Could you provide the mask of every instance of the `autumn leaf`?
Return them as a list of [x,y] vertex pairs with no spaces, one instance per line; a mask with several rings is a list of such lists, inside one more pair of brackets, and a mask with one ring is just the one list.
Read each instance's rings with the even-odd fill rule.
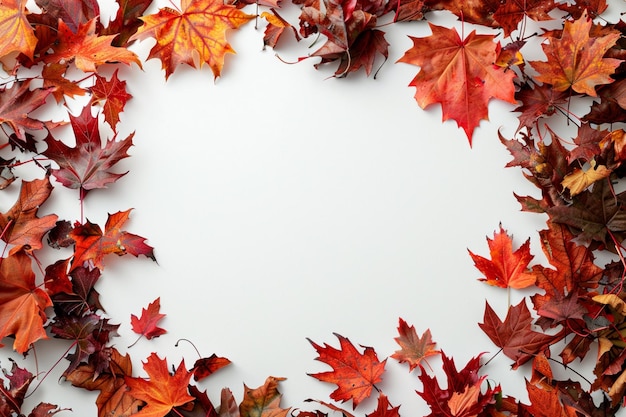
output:
[[431,333],[429,329],[424,332],[420,338],[417,333],[414,326],[410,326],[400,317],[398,329],[399,336],[394,339],[402,348],[390,356],[399,361],[408,363],[410,372],[428,357],[440,354],[440,351],[435,349],[436,344],[432,339]]
[[211,375],[218,370],[230,364],[232,362],[228,359],[213,354],[210,356],[205,358],[201,358],[197,360],[194,364],[193,371],[195,381],[199,381]]
[[260,18],[264,18],[268,23],[264,33],[263,41],[264,43],[264,47],[268,46],[272,48],[275,48],[279,40],[287,29],[290,29],[294,35],[295,39],[299,41],[300,37],[295,27],[289,23],[272,8],[269,12],[263,12]]
[[552,20],[552,18],[548,13],[555,9],[556,5],[553,0],[508,0],[502,2],[493,16],[503,29],[505,38],[511,35],[511,34],[525,18],[530,18],[536,21],[541,21]]
[[62,21],[73,32],[77,32],[80,26],[95,18],[100,16],[100,8],[97,0],[35,0],[37,6],[44,10],[46,16],[57,22]]
[[397,61],[420,66],[420,71],[409,85],[416,87],[415,98],[420,107],[424,109],[435,103],[441,103],[443,121],[453,119],[465,132],[471,145],[474,130],[482,120],[488,120],[488,104],[491,99],[496,98],[512,103],[516,103],[514,96],[514,72],[493,65],[497,57],[498,46],[492,35],[477,35],[474,30],[462,41],[456,30],[430,24],[432,35],[425,38],[410,37],[414,45]]
[[140,18],[152,3],[152,0],[120,0],[117,2],[119,5],[115,18],[110,22],[108,26],[99,32],[103,35],[115,35],[111,45],[118,46],[124,46],[129,43],[129,39],[143,23]]
[[[131,314],[131,326],[133,331],[141,336],[145,336],[149,340],[160,336],[166,333],[166,330],[157,326],[158,322],[166,316],[160,313],[160,297],[159,297],[149,304],[147,308],[143,308],[140,318],[133,314]],[[136,342],[130,345],[133,346]]]
[[279,382],[285,380],[285,378],[274,377],[270,376],[266,380],[264,384],[258,388],[252,389],[248,387],[244,384],[244,397],[239,407],[240,417],[286,417],[291,409],[286,409],[280,408],[280,403],[282,396],[278,390],[278,386]]
[[106,372],[96,375],[93,364],[86,364],[80,366],[71,372],[65,375],[65,379],[73,385],[82,388],[92,391],[99,391],[96,401],[98,412],[98,417],[128,417],[138,412],[140,406],[146,404],[141,400],[137,399],[130,395],[128,387],[124,378],[132,376],[132,363],[129,355],[122,356],[116,348],[111,348],[110,357],[110,364]]
[[92,95],[91,104],[102,104],[102,110],[105,120],[111,127],[115,133],[116,127],[120,119],[119,114],[124,111],[125,104],[133,97],[126,91],[126,81],[122,81],[117,77],[118,71],[117,69],[109,80],[97,74],[95,76],[95,84],[91,89]]
[[130,394],[135,398],[144,401],[147,405],[134,415],[138,417],[162,417],[168,414],[174,407],[182,405],[194,400],[194,398],[188,392],[188,385],[192,374],[185,367],[184,359],[179,365],[173,375],[170,375],[166,361],[159,358],[156,353],[152,353],[143,364],[143,368],[147,373],[150,379],[135,378],[127,376],[124,377],[126,384],[130,389]]
[[23,354],[27,352],[32,344],[39,340],[48,338],[43,327],[47,320],[45,309],[52,306],[52,301],[45,291],[35,284],[35,275],[32,270],[30,257],[23,252],[18,252],[2,259],[0,266],[0,340],[11,335],[15,337],[13,348],[16,352]]
[[37,217],[39,207],[47,200],[51,193],[52,187],[47,176],[42,179],[36,179],[32,181],[23,181],[17,202],[5,213],[0,214],[0,230],[2,230],[1,238],[8,244],[13,245],[9,252],[11,255],[22,250],[29,253],[42,248],[42,241],[44,234],[54,227],[57,219],[57,215],[51,214],[41,217]]
[[375,384],[382,380],[386,359],[380,362],[373,348],[367,346],[361,354],[348,339],[338,334],[334,334],[340,341],[340,350],[326,344],[322,347],[308,339],[319,354],[318,360],[331,366],[334,370],[309,375],[321,381],[337,384],[337,389],[330,394],[331,399],[344,402],[353,399],[353,409],[357,407],[360,402],[369,397]]
[[104,268],[103,259],[106,254],[115,254],[119,256],[130,254],[134,256],[144,255],[156,261],[152,247],[144,243],[145,238],[139,236],[122,230],[121,229],[128,219],[130,214],[131,209],[125,211],[110,214],[105,225],[104,234],[99,226],[88,221],[83,225],[77,223],[71,233],[71,237],[75,240],[76,244],[72,269],[76,268],[82,265],[87,261],[92,261],[96,267],[101,270]]
[[8,125],[13,131],[19,139],[25,140],[27,130],[39,130],[45,127],[46,123],[29,116],[29,114],[44,105],[48,96],[55,90],[51,88],[36,88],[32,90],[29,87],[30,82],[17,82],[10,87],[4,86],[0,91],[0,123]]
[[486,333],[496,346],[502,349],[503,353],[508,357],[514,360],[513,367],[515,370],[521,365],[530,360],[538,353],[562,338],[562,333],[554,335],[543,334],[532,330],[532,318],[524,299],[515,306],[510,306],[504,321],[500,319],[491,307],[487,301],[486,303],[483,323],[479,323],[480,328]]
[[182,0],[181,10],[176,10],[169,8],[163,8],[156,14],[141,17],[144,23],[130,40],[142,40],[150,37],[155,38],[157,43],[150,51],[148,59],[156,58],[160,59],[167,78],[183,63],[196,68],[196,58],[201,66],[206,63],[211,69],[215,78],[220,77],[226,54],[235,52],[227,41],[225,36],[228,29],[236,29],[256,16],[244,13],[234,6],[219,1],[203,0]]
[[611,58],[603,58],[605,53],[620,37],[619,33],[615,32],[599,37],[590,37],[592,22],[585,12],[581,17],[573,22],[566,20],[561,38],[548,37],[549,42],[541,45],[548,59],[547,61],[531,61],[531,66],[540,74],[535,78],[542,82],[550,84],[557,91],[564,91],[571,87],[576,92],[596,97],[595,86],[614,82],[610,76],[620,64],[622,60]]
[[447,380],[447,385],[445,389],[441,387],[436,376],[432,376],[423,371],[418,377],[423,385],[423,392],[416,392],[426,401],[432,412],[426,417],[461,416],[468,416],[487,415],[483,413],[488,406],[496,402],[496,397],[502,391],[499,385],[494,387],[490,385],[485,391],[481,390],[481,385],[487,376],[479,376],[480,360],[480,355],[471,359],[462,370],[457,370],[454,360],[442,352],[442,364],[444,373]]
[[8,382],[8,386],[5,385],[4,381],[0,376],[0,416],[8,416],[19,415],[28,389],[34,377],[28,370],[21,368],[13,361],[10,373],[3,369],[2,370]]
[[59,41],[53,47],[53,53],[44,57],[44,62],[48,63],[73,62],[77,68],[85,72],[96,72],[98,66],[107,63],[124,63],[129,65],[134,63],[141,67],[141,62],[135,53],[125,48],[112,46],[111,43],[115,35],[107,36],[98,36],[96,33],[96,20],[93,19],[88,22],[80,25],[75,34],[61,19],[59,22]]
[[520,289],[525,288],[534,284],[536,279],[529,269],[528,264],[533,258],[530,252],[530,239],[527,239],[517,250],[513,251],[512,246],[512,237],[500,226],[500,230],[494,233],[494,239],[487,238],[491,259],[488,259],[468,251],[477,268],[486,276],[478,280],[485,282],[490,285],[505,288],[511,288]]
[[67,96],[73,98],[76,96],[83,96],[86,92],[86,90],[79,86],[77,82],[71,81],[64,77],[64,75],[68,68],[67,64],[50,63],[52,64],[45,65],[42,71],[42,77],[44,81],[43,86],[46,89],[50,89],[58,104],[63,100],[63,96]]
[[563,187],[568,189],[572,197],[580,193],[585,190],[598,180],[604,179],[609,177],[612,171],[604,165],[599,165],[594,161],[592,160],[588,169],[583,169],[577,168],[565,177],[562,182]]
[[26,0],[3,0],[0,4],[0,32],[2,35],[0,38],[0,58],[4,57],[9,54],[16,52],[22,53],[31,59],[33,58],[33,54],[37,43],[37,39],[31,26],[26,17]]
[[372,413],[366,414],[366,417],[400,417],[399,410],[400,406],[393,407],[390,403],[388,398],[382,391],[379,395],[378,400],[377,407]]
[[47,157],[53,160],[60,168],[50,170],[52,174],[60,183],[69,188],[80,190],[81,199],[91,190],[99,188],[105,188],[127,173],[113,173],[110,169],[122,159],[128,157],[127,151],[132,145],[133,134],[117,142],[115,138],[107,140],[103,149],[99,131],[98,118],[91,115],[91,106],[85,106],[79,116],[70,115],[70,121],[75,137],[75,147],[70,147],[50,135],[44,140],[48,147],[43,153]]

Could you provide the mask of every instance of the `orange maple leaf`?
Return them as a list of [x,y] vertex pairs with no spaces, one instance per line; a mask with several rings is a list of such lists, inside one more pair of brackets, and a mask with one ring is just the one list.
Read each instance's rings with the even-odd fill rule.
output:
[[256,17],[245,13],[233,6],[220,1],[210,0],[182,0],[181,5],[182,11],[169,8],[161,8],[157,14],[140,17],[144,24],[132,38],[141,40],[150,37],[156,38],[157,43],[150,51],[148,59],[157,58],[161,60],[162,66],[166,73],[166,80],[180,64],[184,63],[196,68],[196,59],[198,59],[200,68],[205,62],[211,69],[215,78],[220,76],[226,53],[236,53],[226,40],[226,30],[235,29],[250,20]]
[[44,290],[35,285],[35,275],[32,270],[30,257],[23,252],[18,252],[1,260],[0,267],[0,340],[12,334],[15,338],[13,348],[18,353],[26,353],[31,345],[38,340],[48,338],[43,326],[47,319],[44,310],[52,305],[52,301]]
[[286,417],[290,409],[284,409],[280,408],[280,401],[282,396],[277,388],[279,382],[286,379],[269,376],[263,385],[255,389],[252,389],[244,385],[244,397],[239,408],[241,417]]
[[70,236],[76,243],[73,262],[72,269],[82,265],[87,261],[92,261],[96,267],[102,270],[104,268],[103,261],[104,256],[108,254],[116,254],[120,256],[127,254],[131,254],[135,256],[143,255],[155,260],[152,247],[144,243],[145,239],[137,235],[121,230],[121,228],[129,218],[131,209],[125,211],[110,214],[105,225],[105,232],[103,233],[99,226],[88,221],[83,225],[77,224],[70,234]]
[[490,285],[505,288],[511,287],[517,289],[525,288],[534,284],[536,280],[536,276],[528,268],[529,262],[534,258],[530,251],[530,239],[527,239],[525,243],[514,252],[512,248],[512,237],[510,237],[500,224],[500,232],[494,232],[494,239],[487,238],[488,245],[490,249],[491,259],[487,259],[481,256],[475,254],[469,250],[468,251],[476,266],[486,277],[478,279],[485,282]]
[[414,326],[410,326],[400,317],[398,329],[399,336],[394,339],[402,348],[390,356],[400,362],[408,362],[411,371],[418,366],[422,360],[429,356],[437,355],[441,352],[435,349],[436,343],[432,341],[431,331],[427,329],[420,338],[418,335]]
[[125,376],[124,380],[130,389],[130,394],[135,398],[145,401],[148,404],[137,413],[132,415],[139,417],[162,417],[168,414],[174,407],[183,405],[195,399],[188,393],[188,386],[192,373],[187,370],[183,359],[173,375],[169,374],[167,361],[160,358],[153,352],[143,364],[144,371],[148,372],[149,380]]
[[531,61],[531,66],[540,74],[535,78],[542,82],[551,84],[556,91],[564,91],[571,87],[576,92],[596,97],[595,86],[614,82],[610,76],[623,60],[603,57],[606,51],[613,46],[620,37],[620,33],[615,31],[603,36],[590,38],[590,31],[592,27],[592,22],[585,11],[578,21],[566,21],[561,38],[548,37],[549,43],[541,44],[548,61]]
[[98,36],[96,33],[96,20],[93,19],[88,22],[79,26],[76,34],[61,20],[59,20],[58,30],[59,34],[59,41],[53,46],[53,53],[45,56],[45,62],[50,63],[56,63],[73,60],[76,67],[85,72],[96,72],[96,66],[106,63],[119,62],[127,64],[135,63],[141,68],[141,62],[135,53],[123,47],[115,47],[111,44],[116,35],[104,36]]
[[37,44],[37,39],[31,26],[26,17],[26,0],[5,0],[0,3],[0,39],[0,58],[14,52],[20,52],[32,59],[35,48]]
[[12,254],[22,250],[30,253],[34,250],[42,248],[42,241],[43,235],[55,226],[58,216],[52,214],[39,218],[37,212],[39,208],[48,198],[52,190],[52,187],[47,176],[43,179],[36,179],[32,181],[23,181],[20,191],[19,199],[10,210],[3,214],[0,214],[0,229],[2,232],[1,238],[7,243],[13,245],[9,253]]
[[471,146],[474,129],[478,126],[481,120],[488,120],[488,104],[492,97],[516,104],[514,96],[515,90],[513,82],[516,73],[508,71],[494,65],[499,47],[492,35],[477,35],[473,30],[463,41],[456,30],[430,24],[432,35],[425,38],[410,37],[414,44],[398,61],[420,66],[420,71],[409,85],[416,87],[415,100],[424,109],[435,103],[441,103],[444,121],[452,119],[465,131]]
[[386,359],[380,362],[373,348],[366,346],[363,353],[358,352],[354,345],[346,338],[338,334],[334,334],[340,340],[340,350],[326,344],[322,347],[308,339],[319,354],[318,360],[328,364],[332,367],[334,371],[323,372],[309,375],[322,381],[336,384],[338,388],[330,394],[331,399],[344,402],[353,399],[353,409],[357,407],[359,403],[369,397],[375,384],[382,380]]

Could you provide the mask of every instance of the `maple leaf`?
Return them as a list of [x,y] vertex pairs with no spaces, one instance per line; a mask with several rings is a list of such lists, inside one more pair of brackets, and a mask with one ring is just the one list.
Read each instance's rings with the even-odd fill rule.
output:
[[44,81],[43,85],[44,89],[50,89],[58,104],[63,100],[63,96],[67,96],[73,98],[76,96],[82,96],[85,94],[86,90],[79,86],[78,83],[71,81],[64,77],[64,75],[68,68],[67,64],[52,63],[44,66],[42,73],[42,77]]
[[402,348],[390,356],[400,362],[405,362],[409,364],[409,370],[411,371],[421,363],[421,361],[430,356],[438,355],[441,351],[435,350],[436,344],[432,339],[431,333],[429,329],[424,332],[420,338],[417,333],[414,326],[410,326],[400,317],[398,329],[399,336],[394,339]]
[[398,61],[420,66],[420,70],[409,85],[416,87],[415,98],[420,107],[424,109],[435,103],[441,103],[443,121],[453,119],[465,131],[471,147],[473,133],[480,121],[488,119],[488,104],[491,99],[496,98],[515,104],[513,79],[516,77],[513,71],[507,71],[494,65],[499,46],[491,35],[477,35],[474,30],[462,41],[456,30],[434,25],[429,23],[432,33],[431,37],[423,38],[410,37],[414,44]]
[[130,389],[130,394],[135,398],[146,402],[147,405],[134,415],[138,417],[162,417],[169,413],[174,407],[182,405],[194,400],[194,398],[188,392],[188,385],[192,374],[186,369],[184,360],[181,361],[174,374],[170,375],[166,361],[159,358],[156,353],[152,353],[143,364],[143,368],[147,373],[150,379],[135,378],[127,376],[124,377],[126,384]]
[[564,91],[557,91],[547,84],[541,85],[531,85],[525,82],[515,94],[516,99],[522,103],[515,111],[520,112],[518,132],[523,127],[531,129],[540,118],[552,116],[558,110],[566,109],[567,95]]
[[577,168],[565,177],[562,182],[563,187],[568,189],[570,194],[572,197],[580,193],[588,188],[597,181],[608,178],[613,171],[609,169],[604,165],[599,165],[593,160],[592,160],[588,169],[583,169]]
[[501,2],[500,0],[426,0],[427,7],[431,10],[444,10],[452,13],[464,22],[477,24],[489,27],[499,27],[498,23],[494,20],[493,16]]
[[573,407],[563,404],[559,390],[551,388],[540,387],[527,381],[527,390],[531,406],[522,405],[522,408],[526,410],[531,415],[537,417],[575,417],[579,415]]
[[18,252],[0,260],[0,340],[12,334],[15,338],[12,348],[19,353],[26,353],[31,345],[38,340],[48,338],[43,326],[47,319],[44,309],[53,305],[52,301],[45,291],[35,284],[35,276],[31,266],[31,259],[23,252]]
[[103,259],[106,254],[116,254],[120,256],[127,254],[135,256],[144,255],[155,261],[152,247],[144,243],[146,238],[121,230],[121,227],[125,224],[129,217],[131,209],[125,211],[109,214],[105,227],[105,232],[103,233],[99,226],[88,221],[83,226],[77,222],[71,234],[76,243],[74,257],[72,264],[72,270],[82,265],[87,261],[92,261],[96,267],[101,270],[104,268]]
[[[149,304],[147,308],[143,308],[140,318],[133,314],[131,314],[131,326],[133,331],[141,336],[145,336],[149,340],[160,336],[166,333],[166,330],[157,326],[158,322],[166,316],[160,313],[160,297],[159,297]],[[131,345],[132,347],[136,342]]]
[[132,363],[129,355],[122,356],[114,347],[111,350],[110,360],[108,369],[96,376],[93,364],[85,364],[64,375],[65,379],[75,386],[86,389],[91,391],[98,390],[99,392],[96,402],[98,410],[98,417],[128,417],[138,412],[140,406],[145,404],[143,401],[132,397],[124,378],[132,376]]
[[557,7],[553,0],[507,0],[502,2],[493,16],[496,21],[503,27],[505,37],[509,37],[513,31],[517,29],[518,25],[524,18],[528,17],[536,21],[541,21],[552,20],[552,18],[548,13]]
[[8,244],[14,245],[8,253],[13,254],[22,250],[29,253],[42,248],[42,243],[43,235],[48,231],[53,228],[57,220],[57,216],[52,214],[39,218],[37,214],[39,208],[48,198],[52,190],[52,187],[47,176],[43,179],[36,179],[32,181],[23,181],[20,190],[19,198],[9,211],[0,215],[0,230],[2,230],[2,239]]
[[531,329],[532,318],[524,299],[519,304],[509,307],[506,318],[502,322],[487,301],[486,304],[483,323],[479,323],[480,328],[486,333],[496,346],[500,347],[505,355],[514,360],[513,369],[517,368],[521,365],[533,358],[535,354],[540,352],[549,346],[562,338],[563,334],[549,335],[537,332]]
[[7,416],[19,415],[23,404],[26,393],[34,377],[31,372],[23,368],[21,368],[14,362],[12,362],[12,367],[10,374],[3,369],[3,374],[7,377],[8,386],[5,386],[4,380],[0,377],[0,415]]
[[197,359],[194,365],[193,370],[194,376],[194,380],[197,381],[201,380],[209,376],[218,370],[230,364],[231,362],[228,358],[219,357],[214,354],[213,353],[210,357]]
[[512,237],[500,226],[499,232],[494,232],[494,240],[487,238],[487,240],[490,251],[491,259],[487,259],[468,251],[476,266],[481,272],[485,274],[485,278],[478,279],[485,282],[490,285],[505,288],[509,287],[519,289],[525,288],[534,284],[536,278],[532,275],[528,269],[528,264],[533,258],[530,252],[530,239],[527,239],[524,244],[514,251],[512,249]]
[[105,78],[97,74],[95,76],[95,83],[91,90],[92,94],[91,104],[99,104],[103,102],[103,113],[106,121],[115,132],[116,126],[120,120],[119,115],[123,110],[126,102],[133,97],[126,91],[126,81],[119,80],[117,76],[118,70],[116,69],[110,80],[106,80]]
[[424,14],[429,11],[429,7],[426,6],[426,0],[397,0],[388,2],[388,11],[395,11],[393,22],[412,21],[424,20]]
[[294,33],[295,39],[299,41],[301,39],[295,27],[289,23],[272,8],[270,12],[263,12],[260,17],[267,20],[268,24],[265,30],[263,40],[265,49],[266,45],[274,49],[286,29],[290,29]]
[[117,62],[128,64],[135,63],[141,68],[141,62],[135,53],[125,48],[112,46],[111,43],[115,35],[105,36],[98,36],[96,33],[96,20],[92,19],[88,23],[80,24],[75,34],[71,29],[64,21],[60,20],[58,25],[59,37],[59,41],[53,47],[53,53],[44,57],[44,62],[49,63],[59,63],[62,61],[73,61],[76,67],[84,72],[96,72],[96,67],[103,64]]
[[390,403],[388,397],[382,392],[379,394],[377,407],[372,413],[366,414],[366,417],[400,417],[399,412],[399,406],[393,407]]
[[373,348],[367,346],[361,354],[348,339],[338,334],[334,334],[340,341],[340,350],[326,344],[321,346],[308,339],[319,354],[318,360],[331,366],[334,370],[309,375],[321,381],[337,384],[337,389],[330,394],[331,399],[344,402],[353,399],[353,409],[357,407],[360,402],[369,397],[375,384],[382,380],[386,359],[380,362]]
[[130,40],[141,40],[151,37],[156,39],[157,43],[150,51],[148,59],[157,58],[161,60],[166,79],[183,63],[196,68],[195,53],[201,65],[205,62],[211,69],[215,78],[220,77],[226,54],[235,52],[227,41],[225,36],[228,29],[236,29],[243,24],[256,17],[245,13],[235,7],[218,1],[202,0],[182,0],[181,5],[182,11],[169,8],[161,8],[157,14],[140,17],[144,23]]
[[[58,271],[71,277],[71,288],[53,295],[52,298],[55,306],[55,310],[58,315],[81,317],[87,314],[93,313],[99,310],[104,310],[99,300],[99,294],[94,288],[100,277],[102,272],[97,268],[89,268],[81,266],[74,269],[67,275],[66,271]],[[62,268],[67,268],[69,260],[63,260],[58,266]]]
[[36,88],[32,90],[29,89],[29,82],[16,82],[9,88],[5,85],[0,91],[0,123],[8,125],[13,131],[19,139],[26,140],[26,130],[39,130],[45,127],[46,123],[30,117],[30,113],[44,105],[49,94],[53,93],[53,89],[47,88]]
[[48,17],[57,22],[62,21],[73,32],[77,32],[80,26],[95,18],[100,16],[100,9],[97,0],[35,0],[36,5],[43,10]]
[[120,141],[113,139],[107,140],[105,147],[103,148],[99,131],[98,118],[91,115],[91,106],[85,106],[78,117],[70,115],[70,121],[76,141],[75,147],[70,147],[50,135],[44,140],[48,147],[42,154],[53,160],[59,165],[59,169],[51,169],[52,174],[60,183],[69,188],[80,189],[82,199],[89,191],[99,188],[105,188],[127,173],[114,173],[109,170],[118,162],[128,156],[127,151],[132,145],[133,134]]
[[270,376],[266,380],[264,384],[258,388],[252,389],[248,387],[244,384],[244,397],[239,407],[239,412],[241,417],[286,417],[290,409],[284,409],[280,408],[280,403],[282,396],[278,390],[278,383],[286,378],[274,377]]
[[496,401],[496,396],[500,394],[501,390],[499,386],[489,388],[482,393],[480,386],[487,376],[479,376],[480,356],[472,358],[462,370],[458,371],[453,360],[442,351],[443,370],[447,379],[447,388],[442,390],[436,377],[431,376],[424,372],[420,373],[419,378],[423,385],[423,392],[416,391],[428,404],[432,412],[426,417],[460,416],[466,417],[481,415],[485,408]]
[[548,59],[547,61],[533,61],[529,63],[538,73],[537,80],[552,85],[556,91],[564,91],[571,88],[576,92],[596,97],[595,86],[614,82],[610,76],[620,64],[622,60],[611,58],[603,58],[605,53],[620,37],[619,32],[613,32],[604,36],[590,38],[590,31],[592,27],[592,21],[588,17],[586,12],[575,22],[566,21],[561,38],[548,37],[549,43],[541,45]]
[[32,60],[37,41],[37,39],[31,26],[26,17],[26,0],[3,0],[0,4],[0,32],[2,35],[0,38],[0,58],[5,56],[14,52],[21,52]]
[[114,20],[110,22],[108,26],[100,31],[100,35],[116,35],[111,45],[118,46],[124,46],[130,43],[129,38],[136,33],[138,29],[143,23],[140,19],[152,3],[152,0],[118,0],[119,7]]

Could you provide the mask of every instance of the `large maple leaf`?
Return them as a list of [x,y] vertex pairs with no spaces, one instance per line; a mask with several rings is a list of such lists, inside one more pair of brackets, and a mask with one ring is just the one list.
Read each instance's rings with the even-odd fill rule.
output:
[[282,396],[278,390],[278,386],[279,382],[285,379],[270,376],[266,380],[264,384],[256,389],[252,389],[244,385],[244,397],[239,407],[240,417],[286,417],[291,410],[280,408],[280,403]]
[[361,354],[348,339],[338,334],[334,334],[340,341],[340,350],[326,344],[323,347],[308,339],[320,356],[316,359],[331,366],[334,371],[323,372],[309,375],[322,381],[337,384],[337,389],[330,394],[331,399],[344,402],[352,399],[354,409],[362,401],[369,397],[375,384],[381,381],[381,377],[386,363],[386,359],[380,362],[373,348],[367,346]]
[[43,326],[47,319],[44,310],[53,304],[46,292],[35,284],[35,275],[32,270],[30,257],[23,252],[19,252],[3,259],[0,264],[0,340],[12,334],[15,338],[12,348],[19,353],[26,353],[31,345],[38,340],[48,338]]
[[183,359],[172,376],[169,372],[167,362],[156,355],[156,353],[152,353],[143,364],[143,368],[147,373],[150,379],[135,378],[126,376],[124,379],[127,385],[130,389],[130,394],[134,397],[146,402],[148,404],[134,415],[138,417],[162,417],[168,414],[174,407],[182,405],[194,400],[188,391],[188,385],[192,374],[186,368]]
[[409,85],[416,87],[415,100],[424,109],[435,103],[441,103],[443,121],[453,119],[465,131],[471,146],[473,133],[481,120],[488,120],[488,102],[494,98],[515,104],[513,80],[516,74],[494,65],[497,55],[498,43],[495,44],[493,35],[477,35],[474,30],[463,40],[456,30],[430,24],[432,35],[425,38],[410,37],[414,45],[398,61],[420,66],[420,71]]
[[220,1],[210,0],[181,0],[181,10],[166,8],[159,9],[159,13],[142,17],[144,24],[131,39],[145,39],[149,37],[155,38],[157,43],[150,51],[148,59],[155,58],[160,59],[167,79],[182,62],[196,68],[195,54],[201,65],[205,63],[211,68],[215,78],[219,77],[223,67],[226,54],[235,52],[226,39],[226,30],[236,28],[256,17],[245,13],[233,6]]
[[548,37],[549,43],[541,44],[548,59],[547,61],[531,61],[531,66],[540,74],[535,78],[542,82],[551,84],[556,91],[564,91],[571,87],[576,92],[596,97],[595,86],[613,82],[611,76],[622,61],[618,59],[603,57],[607,50],[612,47],[620,37],[620,32],[612,32],[603,36],[595,37],[590,37],[592,22],[585,12],[578,20],[566,22],[561,38]]
[[72,270],[82,265],[87,261],[91,261],[95,266],[101,270],[104,268],[103,259],[106,254],[116,254],[120,256],[128,254],[135,256],[144,255],[156,261],[153,252],[153,248],[145,243],[145,238],[125,231],[121,229],[128,219],[130,214],[131,209],[125,211],[110,214],[105,225],[104,234],[99,226],[88,221],[83,225],[77,223],[71,234],[76,243],[73,262],[72,263]]
[[528,266],[529,262],[534,258],[530,251],[530,239],[528,239],[517,250],[513,251],[512,246],[512,237],[500,226],[500,231],[494,233],[494,239],[487,238],[488,245],[490,250],[491,260],[468,251],[476,266],[486,277],[478,279],[485,282],[490,285],[505,288],[509,287],[519,289],[525,288],[534,284],[536,279],[534,275],[530,273]]
[[3,36],[0,36],[0,58],[14,52],[20,52],[32,59],[35,48],[37,43],[37,39],[31,26],[26,17],[26,0],[3,0],[0,4],[0,32]]
[[37,214],[39,207],[47,200],[51,193],[52,187],[47,176],[43,179],[36,179],[32,181],[23,181],[18,200],[8,212],[0,214],[0,229],[2,232],[1,238],[7,243],[13,245],[10,251],[10,254],[23,250],[29,253],[42,248],[42,239],[45,233],[54,227],[58,216],[52,214],[39,218]]
[[51,170],[53,176],[66,187],[80,190],[82,199],[89,190],[106,187],[127,173],[114,173],[109,170],[121,159],[128,157],[127,151],[132,145],[133,134],[122,140],[116,142],[115,138],[108,140],[103,149],[99,129],[98,118],[91,115],[91,106],[85,106],[79,116],[70,116],[70,121],[75,137],[75,147],[70,147],[48,135],[45,141],[48,147],[43,154],[57,163],[60,168]]
[[70,27],[61,20],[58,25],[59,39],[53,46],[53,53],[45,56],[44,61],[48,63],[54,62],[73,61],[77,68],[85,72],[96,72],[97,66],[106,63],[118,62],[128,64],[134,63],[141,67],[141,62],[135,53],[125,48],[112,46],[112,42],[116,35],[98,36],[96,33],[96,20],[93,19],[86,23],[80,24],[76,32],[73,32]]

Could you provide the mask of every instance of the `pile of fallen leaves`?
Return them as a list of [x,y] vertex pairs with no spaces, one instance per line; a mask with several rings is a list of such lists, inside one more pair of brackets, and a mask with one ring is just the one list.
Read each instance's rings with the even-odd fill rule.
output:
[[[96,0],[19,0],[0,1],[0,57],[6,77],[0,89],[0,120],[2,157],[0,161],[0,188],[20,187],[13,206],[0,207],[0,238],[4,245],[0,262],[0,340],[22,355],[44,347],[50,337],[67,340],[64,380],[75,387],[98,391],[96,402],[99,417],[148,416],[273,417],[279,416],[324,417],[329,412],[351,417],[362,401],[376,394],[378,406],[367,417],[398,417],[401,411],[376,384],[382,380],[387,359],[380,360],[372,347],[357,348],[345,336],[337,335],[339,347],[311,342],[321,361],[333,369],[310,376],[338,386],[330,395],[332,402],[313,400],[309,411],[281,407],[280,378],[269,377],[260,388],[246,388],[240,403],[227,388],[216,405],[190,380],[200,381],[230,362],[214,355],[172,368],[154,352],[142,363],[146,377],[133,370],[130,356],[121,354],[112,344],[117,328],[104,313],[96,288],[110,254],[156,257],[144,238],[124,230],[131,210],[110,214],[103,227],[85,219],[82,208],[91,190],[109,187],[126,174],[115,167],[126,156],[134,135],[117,138],[120,113],[131,96],[116,69],[107,76],[99,69],[125,65],[141,67],[142,62],[128,46],[147,38],[156,40],[147,59],[160,59],[167,79],[181,65],[208,65],[215,78],[221,75],[226,55],[234,52],[225,35],[258,16],[241,11],[249,5],[265,22],[264,45],[280,51],[280,38],[320,36],[323,45],[301,60],[315,59],[315,65],[336,65],[335,77],[344,77],[361,70],[369,74],[389,56],[382,19],[392,23],[427,20],[433,13],[450,12],[464,22],[491,29],[492,33],[460,35],[455,29],[430,24],[431,36],[412,39],[413,45],[399,61],[420,67],[411,84],[421,108],[440,103],[444,120],[454,119],[470,141],[481,120],[488,119],[488,103],[492,98],[518,104],[519,125],[513,138],[499,137],[512,156],[509,167],[520,167],[525,177],[540,190],[540,197],[517,196],[523,210],[546,215],[548,220],[539,237],[549,266],[534,263],[528,240],[514,250],[513,239],[501,225],[488,240],[489,257],[469,252],[485,283],[508,289],[526,289],[529,296],[500,316],[487,302],[481,328],[516,368],[528,363],[532,376],[527,380],[528,404],[507,395],[483,373],[484,358],[479,354],[460,369],[435,343],[428,328],[420,334],[400,318],[396,352],[390,358],[408,364],[423,386],[419,394],[437,416],[611,416],[626,403],[626,301],[625,280],[626,196],[621,180],[626,158],[626,134],[621,128],[626,120],[625,23],[605,21],[606,1],[508,0],[292,0],[301,11],[297,25],[280,17],[281,0],[181,0],[180,8],[166,7],[148,15],[151,0],[120,0],[112,22],[102,22]],[[14,364],[0,379],[0,416],[26,416],[21,406],[34,378],[33,373]],[[81,219],[70,221],[40,210],[57,186],[75,189],[81,205]],[[157,325],[163,316],[158,298],[130,322],[139,337],[154,338],[166,332]],[[55,122],[34,118],[33,113],[52,101],[65,110],[73,138]],[[540,36],[545,59],[525,61],[527,41]],[[525,33],[529,20],[562,22],[561,28],[531,34]],[[72,255],[45,266],[37,253],[65,247]],[[572,364],[594,355],[593,381],[585,381]],[[434,355],[441,356],[443,383],[423,364]],[[41,174],[33,180],[16,182],[16,171],[25,166],[34,167]],[[27,415],[46,416],[63,411],[56,405],[41,403]],[[571,371],[575,379],[561,380],[554,378],[551,366],[558,363]],[[563,123],[578,126],[576,136],[563,138],[556,133]],[[582,115],[571,112],[575,102],[591,98],[593,103]],[[84,105],[79,112],[70,112],[67,98],[82,98]],[[610,254],[613,261],[601,267],[596,261],[598,254]],[[340,404],[352,401],[352,412]]]

